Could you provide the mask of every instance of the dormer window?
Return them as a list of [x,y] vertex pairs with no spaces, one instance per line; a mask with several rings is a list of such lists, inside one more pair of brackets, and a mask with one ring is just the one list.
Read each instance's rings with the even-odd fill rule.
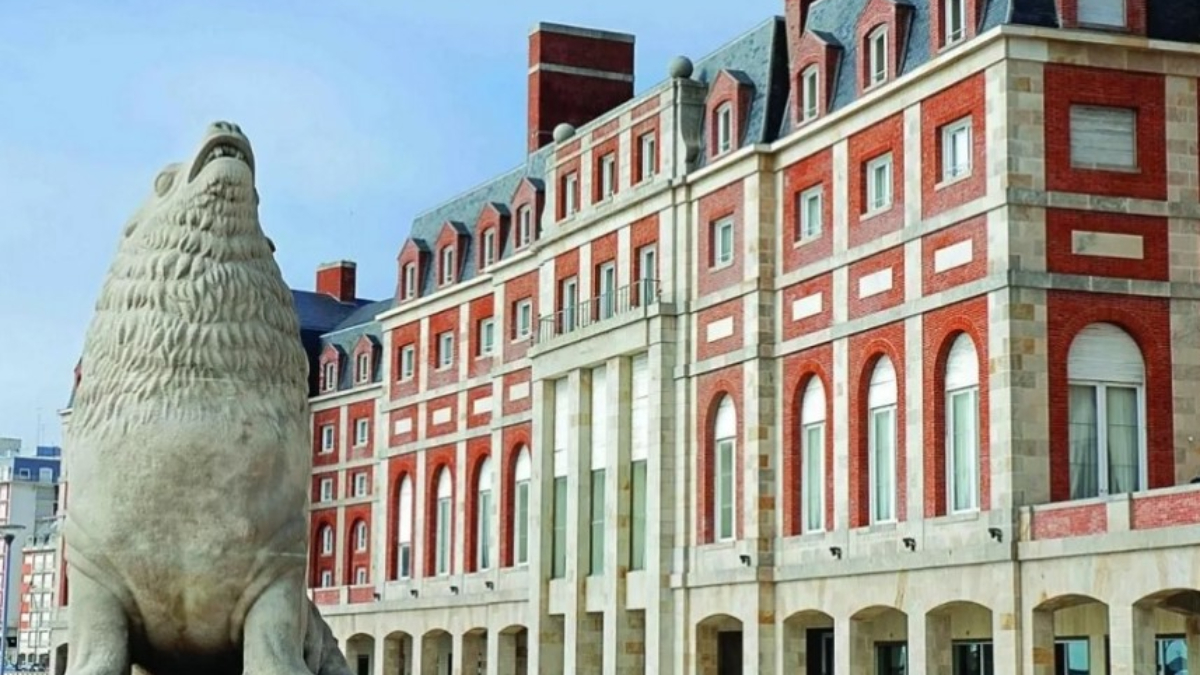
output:
[[1077,20],[1080,25],[1108,28],[1127,28],[1126,13],[1126,0],[1078,0],[1077,13]]
[[802,121],[808,121],[814,119],[818,116],[819,104],[819,70],[817,65],[812,65],[804,71],[801,77]]
[[452,284],[455,280],[455,272],[454,268],[455,260],[455,252],[453,246],[447,246],[441,250],[441,282],[442,286]]
[[533,231],[532,226],[532,210],[530,206],[522,206],[518,212],[518,233],[517,248],[523,248],[531,244]]
[[404,265],[403,276],[403,299],[411,299],[416,297],[416,265],[412,263]]
[[336,362],[330,361],[325,364],[324,369],[323,387],[321,391],[328,392],[335,390],[337,385],[337,366]]
[[884,24],[875,30],[868,36],[868,86],[874,86],[884,82],[889,78],[888,56],[888,27]]
[[485,269],[491,266],[495,260],[495,229],[489,229],[484,234],[482,240],[482,260],[481,269]]
[[733,108],[732,103],[725,103],[717,109],[715,122],[717,135],[717,144],[718,154],[723,154],[729,152],[733,146]]
[[966,37],[966,0],[944,0],[944,11],[945,45],[949,46],[961,41]]
[[362,353],[358,355],[356,362],[356,383],[361,384],[369,382],[370,378],[370,353]]

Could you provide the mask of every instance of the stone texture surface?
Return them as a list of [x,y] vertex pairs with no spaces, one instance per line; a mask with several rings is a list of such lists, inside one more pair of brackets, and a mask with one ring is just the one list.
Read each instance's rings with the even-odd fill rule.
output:
[[259,226],[251,146],[236,124],[212,124],[192,161],[168,166],[156,178],[151,197],[127,224],[85,340],[81,382],[69,431],[72,506],[65,528],[71,597],[68,675],[125,675],[133,665],[153,675],[227,674],[346,675],[350,672],[329,629],[304,591],[311,464],[306,359],[290,294],[273,257],[274,247]]

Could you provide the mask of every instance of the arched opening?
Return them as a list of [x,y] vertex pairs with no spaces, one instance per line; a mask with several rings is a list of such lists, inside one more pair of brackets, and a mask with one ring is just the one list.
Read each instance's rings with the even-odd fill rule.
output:
[[993,636],[993,616],[990,608],[971,602],[957,601],[942,605],[928,612],[926,616],[926,674],[931,675],[955,675],[959,673],[994,673]]
[[1033,675],[1046,675],[1109,672],[1109,613],[1107,604],[1088,596],[1078,595],[1063,595],[1043,601],[1032,612],[1031,633],[1034,667]]
[[485,457],[478,468],[476,484],[475,523],[475,571],[482,571],[490,569],[492,561],[492,548],[491,541],[493,510],[493,484],[494,480],[491,457]]
[[705,619],[697,625],[696,644],[696,675],[742,675],[743,671],[743,625],[741,621],[728,615],[715,615]]
[[396,631],[384,637],[384,661],[382,675],[414,675],[412,658],[413,654],[413,639],[411,635],[401,631]]
[[873,367],[868,387],[867,406],[867,446],[869,522],[873,524],[894,522],[897,518],[898,406],[898,388],[896,371],[891,359],[886,356],[880,356]]
[[486,628],[475,628],[465,633],[463,637],[461,672],[466,673],[488,673],[488,644],[489,636]]
[[374,637],[364,634],[357,634],[352,636],[346,641],[345,653],[346,661],[354,675],[373,675]]
[[941,406],[945,431],[945,443],[942,458],[944,464],[946,492],[943,513],[962,513],[980,509],[980,440],[979,365],[975,344],[967,333],[959,333],[952,343],[947,355],[944,374],[944,398]]
[[498,672],[504,675],[528,675],[528,650],[529,632],[524,626],[514,625],[503,629],[498,636],[499,641],[498,650]]
[[451,634],[439,628],[426,633],[422,638],[422,654],[421,675],[451,675],[453,666],[453,640]]
[[850,618],[850,643],[856,651],[850,656],[852,675],[907,675],[908,663],[907,614],[895,608],[884,606],[872,606],[859,611]]
[[821,532],[825,530],[826,502],[826,454],[827,432],[826,416],[827,406],[825,387],[820,377],[814,374],[809,379],[800,400],[799,440],[800,478],[799,492],[801,532]]
[[784,646],[784,672],[800,675],[834,675],[834,620],[832,616],[816,610],[807,610],[793,614],[785,620],[783,636]]
[[69,647],[66,643],[60,645],[55,649],[53,671],[57,675],[65,675],[68,661],[68,657]]
[[725,394],[718,403],[713,420],[712,472],[712,505],[711,522],[714,541],[726,541],[734,539],[736,535],[736,509],[737,415],[732,397]]
[[452,479],[449,468],[443,467],[438,474],[435,497],[434,542],[434,573],[438,576],[450,574],[452,555],[452,522],[453,516],[452,493]]
[[1113,659],[1132,657],[1139,663],[1153,663],[1158,669],[1154,672],[1166,675],[1182,675],[1196,670],[1194,666],[1189,672],[1189,664],[1200,664],[1200,591],[1192,589],[1168,589],[1146,596],[1133,605],[1132,638],[1129,642],[1133,655],[1114,654]]

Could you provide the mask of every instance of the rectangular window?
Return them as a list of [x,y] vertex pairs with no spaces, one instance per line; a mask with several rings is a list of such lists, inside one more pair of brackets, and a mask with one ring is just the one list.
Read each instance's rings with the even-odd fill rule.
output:
[[355,475],[354,482],[354,493],[356,497],[360,497],[367,496],[368,492],[368,475],[364,472],[360,472]]
[[356,382],[360,384],[367,383],[370,379],[370,353],[363,353],[358,355],[356,362]]
[[530,496],[530,483],[527,479],[516,483],[515,508],[516,527],[517,533],[515,551],[515,562],[519,565],[527,564],[529,559],[529,518]]
[[882,27],[869,37],[869,45],[870,87],[884,82],[888,79],[887,27]]
[[435,567],[437,575],[445,575],[449,573],[450,567],[450,545],[451,509],[451,498],[445,497],[437,500],[436,533],[436,554]]
[[876,675],[907,675],[907,644],[902,642],[876,642],[875,646],[876,654]]
[[415,347],[412,345],[406,345],[401,350],[400,368],[401,372],[400,380],[409,380],[414,376],[415,368]]
[[952,672],[956,675],[992,675],[994,671],[993,646],[991,641],[959,641],[952,644]]
[[946,406],[948,457],[947,470],[949,474],[948,484],[950,488],[949,502],[952,512],[972,511],[979,508],[978,491],[978,440],[979,436],[978,421],[978,391],[976,387],[948,393]]
[[824,463],[824,421],[804,426],[802,437],[804,446],[801,466],[804,512],[804,532],[820,532],[824,530],[825,499]]
[[802,120],[807,121],[817,118],[819,107],[819,68],[815,65],[805,70],[802,76],[802,89],[803,113]]
[[604,320],[610,318],[616,313],[616,270],[615,263],[606,263],[599,268],[599,319]]
[[484,233],[482,245],[483,249],[483,253],[482,268],[485,269],[493,264],[495,259],[495,230],[490,229]]
[[447,285],[453,283],[455,279],[455,252],[453,247],[444,247],[441,253],[441,267],[442,285]]
[[578,176],[574,173],[570,173],[565,177],[564,184],[564,217],[570,217],[576,212],[577,206],[576,200],[578,187]]
[[356,569],[355,583],[359,586],[363,586],[368,584],[367,569],[364,567],[360,567]]
[[439,334],[438,339],[438,365],[439,369],[449,368],[453,364],[454,338],[454,333],[449,331]]
[[1143,474],[1141,438],[1143,413],[1140,387],[1099,384],[1072,384],[1069,389],[1070,499],[1084,499],[1103,495],[1133,492],[1142,489]]
[[553,485],[553,528],[552,551],[552,578],[564,578],[566,573],[567,551],[567,476],[556,476]]
[[965,12],[965,0],[945,0],[945,14],[944,18],[945,36],[945,42],[947,46],[958,42],[965,38],[966,17]]
[[331,571],[326,570],[321,572],[321,579],[320,586],[323,588],[329,588],[333,586],[333,577]]
[[561,332],[565,333],[574,330],[578,323],[577,308],[578,310],[578,283],[575,277],[564,279],[561,286],[562,320]]
[[334,486],[333,479],[329,478],[323,478],[320,483],[320,501],[324,502],[333,501],[333,488]]
[[333,425],[325,425],[321,427],[322,443],[321,447],[323,453],[333,452],[335,442],[335,430]]
[[717,507],[716,540],[721,541],[734,539],[734,439],[720,439],[716,444],[717,463],[716,488]]
[[1058,639],[1055,643],[1055,673],[1065,675],[1084,675],[1092,673],[1090,666],[1090,648],[1089,639],[1085,637]]
[[1188,653],[1185,635],[1159,635],[1156,639],[1156,666],[1160,675],[1188,675]]
[[532,240],[532,212],[530,206],[523,206],[518,213],[518,223],[519,221],[517,247],[522,248],[530,244]]
[[416,297],[416,266],[410,263],[404,267],[404,299],[410,299]]
[[895,518],[896,490],[895,447],[896,432],[895,425],[896,408],[891,406],[871,410],[869,414],[869,425],[871,504],[872,523],[894,522]]
[[479,494],[477,509],[478,509],[477,536],[477,570],[486,570],[490,568],[491,494],[491,490],[481,490]]
[[630,570],[644,570],[646,563],[647,533],[647,463],[644,459],[630,463],[631,475],[630,497],[631,501],[630,560]]
[[655,245],[646,245],[639,250],[639,259],[638,282],[640,286],[639,295],[643,306],[649,306],[657,301],[659,289],[659,284],[657,276],[657,251]]
[[716,117],[718,154],[722,154],[728,152],[732,149],[732,138],[733,134],[732,119],[732,105],[727,103],[723,105],[717,110]]
[[810,628],[805,631],[806,651],[806,666],[808,675],[834,675],[834,628]]
[[1129,170],[1137,168],[1137,111],[1130,109],[1084,105],[1072,105],[1070,109],[1070,149],[1072,166],[1085,169],[1104,169]]
[[873,213],[889,209],[892,203],[893,169],[891,152],[869,161],[866,170],[867,203],[868,213]]
[[942,181],[951,181],[970,175],[972,170],[972,135],[971,118],[967,118],[945,126],[942,131],[941,145],[942,157]]
[[612,196],[615,192],[616,174],[615,176],[616,164],[615,156],[612,152],[603,156],[600,161],[600,174],[599,178],[600,198],[605,199]]
[[802,242],[813,240],[820,237],[822,231],[823,207],[822,201],[823,195],[822,185],[818,185],[799,193],[797,207],[798,221],[797,240]]
[[480,357],[492,355],[494,350],[495,338],[495,324],[493,318],[487,318],[480,321],[479,326],[479,344],[478,348]]
[[733,234],[734,222],[732,216],[715,222],[712,227],[712,267],[723,267],[732,264],[734,255],[734,238]]
[[657,170],[657,157],[656,134],[653,132],[640,136],[640,179],[643,181],[648,180],[654,176]]
[[522,300],[517,303],[516,321],[515,330],[517,340],[528,339],[532,333],[533,313],[531,300]]
[[323,391],[329,392],[335,390],[337,386],[337,367],[336,363],[330,362],[325,365],[324,370],[324,374]]
[[1127,24],[1125,0],[1079,0],[1077,8],[1078,23],[1082,25],[1110,28],[1125,28]]
[[604,571],[605,537],[605,469],[596,469],[591,472],[590,539],[590,575],[601,575]]
[[370,418],[361,418],[355,421],[355,446],[360,447],[366,445],[369,439],[370,422]]

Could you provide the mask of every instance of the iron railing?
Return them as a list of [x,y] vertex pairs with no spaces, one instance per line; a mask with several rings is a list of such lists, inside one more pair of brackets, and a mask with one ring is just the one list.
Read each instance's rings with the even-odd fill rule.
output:
[[570,299],[563,299],[564,306],[553,314],[540,316],[538,328],[534,335],[535,344],[543,343],[572,332],[653,306],[660,301],[661,285],[657,279],[643,279],[594,297],[574,302]]

